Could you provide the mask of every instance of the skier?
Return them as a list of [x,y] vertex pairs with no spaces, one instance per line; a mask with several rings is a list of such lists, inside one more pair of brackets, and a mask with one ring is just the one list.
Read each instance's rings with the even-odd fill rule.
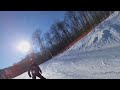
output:
[[[32,78],[32,79],[36,79],[36,75],[37,76],[41,79],[47,79],[41,75],[42,73],[42,72],[38,65],[34,62],[33,61],[28,71],[28,73],[29,77],[33,77]],[[30,74],[30,72],[31,72],[31,73]],[[32,73],[32,76],[31,75]]]

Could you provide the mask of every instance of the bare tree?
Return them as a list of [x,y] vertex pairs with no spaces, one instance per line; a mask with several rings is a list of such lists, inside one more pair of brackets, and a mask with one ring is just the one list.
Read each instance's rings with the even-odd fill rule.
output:
[[[46,42],[48,42],[51,46],[52,48],[53,46],[53,42],[52,42],[50,34],[48,32],[44,34]],[[46,49],[45,48],[46,52],[48,52],[51,57],[53,57],[53,56],[50,50]],[[47,46],[48,46],[48,45],[47,44]]]
[[41,38],[41,32],[38,28],[35,32],[33,32],[32,38],[33,44],[34,44],[38,46],[41,52],[44,52],[44,48]]
[[68,45],[71,41],[71,39],[69,35],[69,32],[65,26],[65,25],[64,21],[59,21],[58,23],[57,21],[57,26],[59,31],[62,33],[64,34],[62,35],[64,35],[66,40],[68,43]]

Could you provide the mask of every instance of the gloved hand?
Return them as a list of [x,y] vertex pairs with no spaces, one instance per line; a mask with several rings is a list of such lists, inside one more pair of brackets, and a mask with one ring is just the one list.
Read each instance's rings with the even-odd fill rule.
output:
[[41,75],[42,73],[42,71],[40,70]]
[[31,75],[28,76],[31,77]]

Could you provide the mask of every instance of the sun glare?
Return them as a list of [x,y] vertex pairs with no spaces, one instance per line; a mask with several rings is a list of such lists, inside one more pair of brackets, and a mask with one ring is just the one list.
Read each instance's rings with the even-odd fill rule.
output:
[[26,41],[23,41],[19,43],[18,46],[18,50],[23,53],[25,53],[29,52],[29,51],[31,47],[30,48],[30,43]]

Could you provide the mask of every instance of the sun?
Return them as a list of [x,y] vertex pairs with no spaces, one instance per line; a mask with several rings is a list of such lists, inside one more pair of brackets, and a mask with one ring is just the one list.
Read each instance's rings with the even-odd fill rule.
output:
[[18,45],[18,47],[17,47],[20,52],[25,53],[29,52],[31,47],[29,42],[27,41],[21,41]]

